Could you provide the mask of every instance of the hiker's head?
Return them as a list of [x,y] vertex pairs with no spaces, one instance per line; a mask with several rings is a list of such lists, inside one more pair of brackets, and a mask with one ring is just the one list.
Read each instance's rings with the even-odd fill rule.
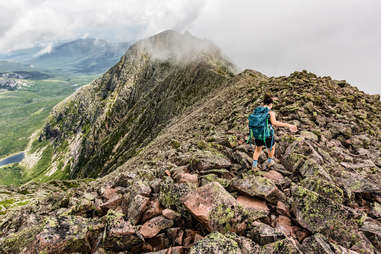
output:
[[273,99],[271,95],[267,94],[265,94],[263,102],[265,106],[267,106],[271,108],[273,105]]

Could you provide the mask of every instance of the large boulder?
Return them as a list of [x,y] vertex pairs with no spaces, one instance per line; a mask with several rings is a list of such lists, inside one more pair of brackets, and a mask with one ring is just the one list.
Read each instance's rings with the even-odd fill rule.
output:
[[232,187],[245,194],[254,197],[258,197],[263,198],[272,203],[276,204],[278,200],[286,200],[285,194],[280,191],[272,181],[264,177],[251,175],[248,175],[243,178],[238,178],[234,179],[232,183]]
[[241,232],[246,229],[246,223],[257,219],[266,216],[266,212],[262,211],[251,211],[246,209],[239,204],[236,199],[217,182],[212,182],[197,189],[186,196],[184,203],[185,206],[197,220],[201,222],[211,232],[213,231],[226,232],[230,231]]
[[293,202],[291,211],[295,214],[296,220],[299,224],[313,233],[321,233],[329,237],[346,246],[350,246],[360,239],[356,234],[359,228],[359,223],[364,215],[352,209],[330,199],[322,196],[299,185],[293,185],[291,190]]

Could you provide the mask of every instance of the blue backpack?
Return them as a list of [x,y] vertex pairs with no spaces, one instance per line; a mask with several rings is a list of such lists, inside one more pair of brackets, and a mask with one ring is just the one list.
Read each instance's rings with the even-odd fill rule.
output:
[[265,144],[266,137],[267,138],[274,135],[274,131],[270,124],[270,127],[268,122],[269,118],[269,113],[270,109],[266,107],[260,106],[254,109],[253,113],[249,115],[248,120],[249,118],[249,131],[250,129],[249,137],[247,143],[251,142],[251,138],[253,137],[258,140],[263,140]]

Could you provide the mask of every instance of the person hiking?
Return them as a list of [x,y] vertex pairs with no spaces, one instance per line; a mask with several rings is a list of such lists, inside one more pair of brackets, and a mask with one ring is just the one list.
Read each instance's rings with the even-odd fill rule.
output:
[[253,137],[255,140],[255,145],[256,145],[253,156],[252,170],[256,171],[258,167],[258,159],[261,153],[264,145],[268,149],[268,153],[267,168],[268,168],[275,164],[274,160],[273,160],[275,152],[275,146],[274,131],[273,127],[286,127],[290,129],[290,131],[295,132],[297,131],[297,126],[290,124],[277,121],[275,112],[271,111],[273,104],[274,99],[269,94],[265,94],[263,102],[265,106],[260,106],[254,109],[254,111],[249,117],[249,142]]

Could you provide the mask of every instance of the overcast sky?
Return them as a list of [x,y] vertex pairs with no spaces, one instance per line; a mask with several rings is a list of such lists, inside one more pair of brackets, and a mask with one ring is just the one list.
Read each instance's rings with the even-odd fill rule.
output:
[[322,76],[329,75],[335,79],[345,79],[353,85],[369,93],[381,93],[381,1],[376,0],[255,0],[83,0],[13,0],[0,2],[0,52],[39,45],[48,46],[58,41],[87,37],[92,37],[115,41],[129,41],[144,38],[166,29],[187,30],[196,36],[209,39],[218,45],[227,56],[241,69],[249,68],[257,70],[267,75],[288,75],[293,71],[306,69]]

